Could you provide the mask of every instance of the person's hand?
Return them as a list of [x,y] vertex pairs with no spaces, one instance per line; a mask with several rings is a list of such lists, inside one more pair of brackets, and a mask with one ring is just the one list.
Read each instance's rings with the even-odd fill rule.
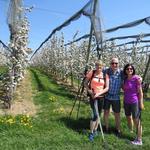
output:
[[94,95],[94,99],[100,96],[100,94],[98,93]]
[[142,102],[140,105],[140,109],[142,110],[146,109],[144,107],[144,104]]
[[90,95],[92,99],[94,98],[94,94],[92,90],[88,90],[88,94]]

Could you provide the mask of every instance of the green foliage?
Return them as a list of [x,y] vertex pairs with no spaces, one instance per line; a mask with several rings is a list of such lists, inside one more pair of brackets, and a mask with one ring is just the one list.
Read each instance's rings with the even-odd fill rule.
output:
[[4,66],[0,66],[0,73],[4,73],[8,71],[8,67]]
[[2,76],[8,72],[8,67],[4,66],[0,66],[0,78],[1,80]]
[[[58,85],[55,81],[49,78],[38,70],[32,69],[31,68],[32,82],[34,94],[34,101],[37,106],[38,104],[38,110],[36,116],[31,117],[27,116],[18,116],[13,118],[12,116],[4,116],[5,124],[0,118],[0,143],[1,149],[6,150],[62,150],[100,150],[104,149],[104,145],[101,134],[95,138],[94,142],[89,142],[88,137],[89,129],[90,113],[90,109],[89,105],[82,102],[79,110],[79,119],[76,118],[78,104],[78,100],[76,104],[71,117],[69,119],[69,114],[75,101],[75,98],[68,89],[67,91],[66,87],[62,85]],[[142,147],[129,144],[131,139],[135,138],[135,133],[130,134],[128,129],[125,116],[123,110],[121,116],[122,116],[121,123],[123,135],[121,138],[116,137],[114,133],[104,135],[107,142],[110,150],[118,150],[125,149],[132,150],[136,149],[147,150],[150,148],[149,140],[150,136],[150,124],[149,120],[150,112],[148,111],[150,107],[150,104],[147,100],[145,103],[145,109],[142,113],[143,135],[143,141],[144,145]],[[110,117],[110,123],[113,130],[114,127],[114,118],[112,113]],[[32,127],[22,124],[27,123],[28,122]],[[13,122],[12,124],[5,122]]]

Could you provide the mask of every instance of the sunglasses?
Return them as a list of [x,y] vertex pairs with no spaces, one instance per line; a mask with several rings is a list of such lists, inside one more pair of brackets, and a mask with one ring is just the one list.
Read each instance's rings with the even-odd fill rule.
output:
[[119,63],[115,62],[110,63],[113,65],[115,64],[116,65]]
[[100,65],[96,65],[96,67],[101,68],[102,68],[104,67]]
[[133,70],[133,68],[128,68],[125,70]]

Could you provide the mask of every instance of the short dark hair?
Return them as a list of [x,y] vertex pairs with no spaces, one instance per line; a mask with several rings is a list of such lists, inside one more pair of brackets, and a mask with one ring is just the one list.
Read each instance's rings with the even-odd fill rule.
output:
[[129,66],[131,66],[133,70],[132,76],[133,75],[135,75],[135,69],[133,65],[129,63],[125,65],[123,71],[124,75],[127,75],[126,71]]

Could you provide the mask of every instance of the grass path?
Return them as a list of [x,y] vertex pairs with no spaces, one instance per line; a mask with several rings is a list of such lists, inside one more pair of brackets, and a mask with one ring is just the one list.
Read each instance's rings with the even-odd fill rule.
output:
[[[89,130],[90,110],[89,105],[82,103],[80,109],[79,117],[80,118],[76,119],[76,108],[74,109],[73,116],[69,119],[69,113],[71,110],[74,101],[74,97],[72,93],[63,85],[58,85],[56,81],[48,77],[39,71],[34,69],[30,69],[31,79],[32,83],[33,99],[34,103],[38,109],[35,116],[30,117],[31,121],[32,127],[24,126],[20,124],[5,124],[0,121],[0,143],[1,149],[8,150],[62,150],[100,150],[104,149],[101,134],[96,138],[93,143],[89,142],[88,138],[87,138]],[[108,135],[105,134],[105,138],[107,141],[109,146],[109,150],[127,150],[142,149],[149,150],[150,146],[149,142],[150,134],[150,124],[149,119],[150,113],[148,110],[150,106],[149,102],[146,102],[146,111],[144,111],[142,115],[144,127],[143,129],[144,131],[143,139],[144,145],[141,147],[137,147],[129,144],[129,139],[133,139],[135,132],[132,136],[128,131],[125,118],[122,118],[121,123],[123,131],[123,135],[122,138],[118,138],[112,133]],[[114,120],[111,116],[110,123],[113,127]]]

